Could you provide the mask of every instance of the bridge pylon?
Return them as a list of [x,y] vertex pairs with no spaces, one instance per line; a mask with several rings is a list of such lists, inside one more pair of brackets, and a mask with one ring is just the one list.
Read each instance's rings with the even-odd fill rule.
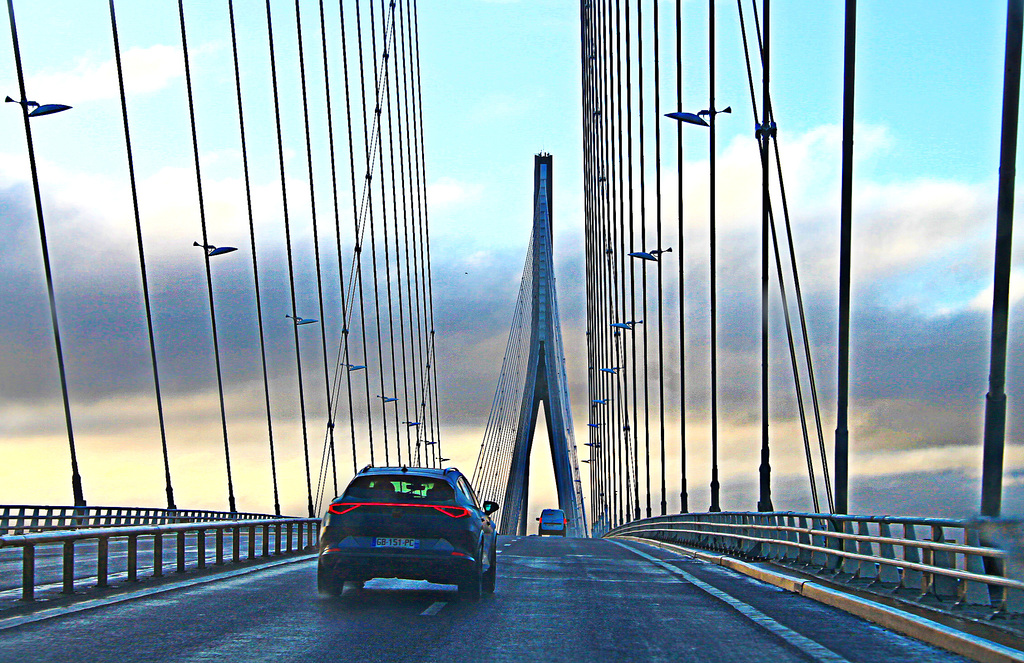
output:
[[[559,507],[566,513],[567,533],[574,536],[588,536],[575,446],[563,347],[559,321],[552,254],[552,155],[541,152],[534,159],[534,213],[531,246],[524,272],[519,305],[527,319],[521,320],[524,335],[517,351],[510,342],[503,371],[514,369],[522,384],[518,409],[518,416],[513,418],[516,409],[508,406],[509,429],[503,455],[497,445],[493,449],[507,459],[507,479],[504,483],[500,528],[502,534],[526,534],[528,518],[529,460],[542,404],[552,459]],[[499,479],[491,482],[491,491],[497,498],[503,482]],[[486,440],[481,452],[482,459],[488,453]],[[514,351],[520,359],[509,359]]]

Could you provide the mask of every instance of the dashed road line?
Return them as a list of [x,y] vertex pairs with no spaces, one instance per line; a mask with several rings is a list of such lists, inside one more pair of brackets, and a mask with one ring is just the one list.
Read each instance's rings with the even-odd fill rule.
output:
[[816,660],[834,663],[849,663],[848,660],[817,642],[806,637],[781,624],[762,612],[719,589],[703,581],[689,573],[651,555],[619,541],[613,542],[654,563],[671,573],[680,577],[702,590],[726,603],[755,623],[780,637],[785,641]]
[[434,602],[422,612],[421,611],[420,616],[434,616],[448,603],[444,602]]

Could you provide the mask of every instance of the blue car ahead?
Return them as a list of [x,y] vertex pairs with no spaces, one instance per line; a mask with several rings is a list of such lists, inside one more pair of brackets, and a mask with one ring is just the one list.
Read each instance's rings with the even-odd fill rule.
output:
[[482,592],[494,592],[496,580],[496,529],[490,515],[499,509],[496,502],[480,502],[465,476],[455,468],[440,469],[407,467],[367,467],[357,474],[341,496],[332,501],[322,523],[318,563],[318,592],[327,595],[340,595],[345,581],[359,583],[376,577],[418,579],[441,584],[457,584],[461,598],[478,600]]
[[562,509],[544,509],[538,519],[539,523],[538,530],[538,535],[559,535],[565,537],[567,528],[567,519]]

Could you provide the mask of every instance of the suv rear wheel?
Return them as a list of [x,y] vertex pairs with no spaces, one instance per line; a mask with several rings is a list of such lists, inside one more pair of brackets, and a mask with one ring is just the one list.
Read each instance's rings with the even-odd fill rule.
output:
[[458,583],[458,590],[460,599],[470,601],[478,601],[481,595],[483,580],[482,558],[483,554],[483,547],[482,545],[476,557],[476,563],[470,574]]
[[496,572],[497,568],[496,559],[496,551],[492,549],[490,557],[490,563],[488,571],[483,576],[483,590],[488,593],[494,593],[496,585]]
[[318,569],[317,580],[317,590],[320,595],[334,597],[339,596],[342,592],[344,581],[333,576],[332,574],[324,572],[322,569]]

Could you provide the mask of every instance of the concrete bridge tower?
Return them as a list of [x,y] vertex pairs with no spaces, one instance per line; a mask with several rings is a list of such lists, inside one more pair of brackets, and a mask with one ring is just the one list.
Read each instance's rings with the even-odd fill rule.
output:
[[552,156],[542,152],[534,157],[534,210],[532,244],[532,263],[523,277],[532,279],[532,322],[529,333],[529,352],[525,369],[526,375],[507,484],[502,505],[501,534],[526,534],[528,518],[529,460],[542,403],[548,434],[558,499],[558,507],[565,511],[568,521],[568,535],[587,536],[587,529],[579,482],[579,473],[574,441],[563,346],[559,323],[552,255]]

